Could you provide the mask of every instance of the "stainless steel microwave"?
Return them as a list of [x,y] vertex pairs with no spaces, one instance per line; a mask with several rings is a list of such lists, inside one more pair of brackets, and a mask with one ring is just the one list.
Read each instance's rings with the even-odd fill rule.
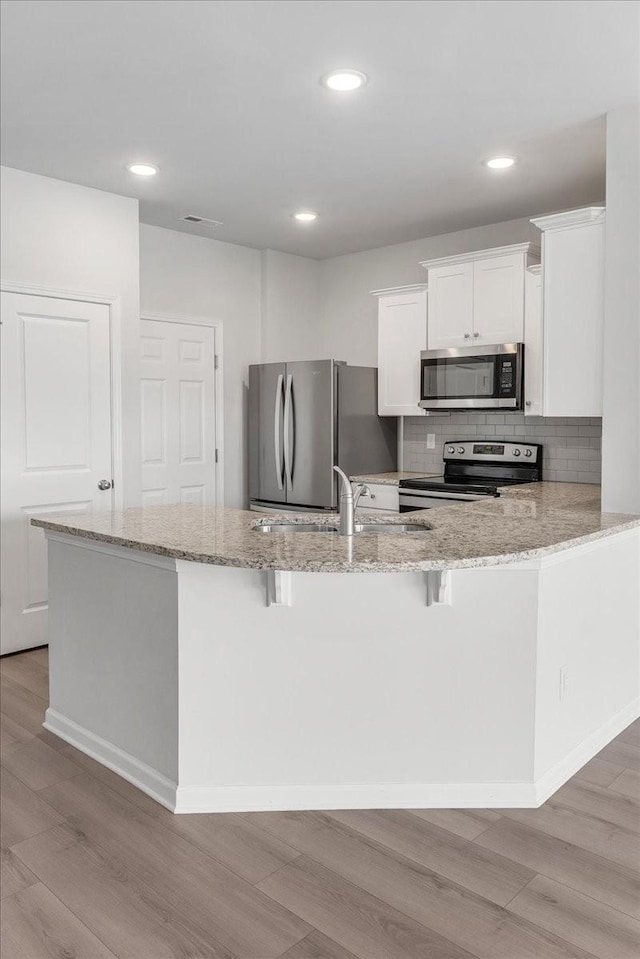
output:
[[477,410],[519,410],[523,409],[524,347],[523,343],[512,343],[455,349],[429,350],[421,352],[421,394],[419,406],[426,410],[449,411],[472,409]]

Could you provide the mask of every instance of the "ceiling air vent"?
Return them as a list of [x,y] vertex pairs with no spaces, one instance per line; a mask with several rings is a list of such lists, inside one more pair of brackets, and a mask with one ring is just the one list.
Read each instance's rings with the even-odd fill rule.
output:
[[207,226],[214,228],[220,227],[224,225],[222,222],[209,218],[190,214],[184,216],[182,219],[187,222],[197,224],[201,223]]

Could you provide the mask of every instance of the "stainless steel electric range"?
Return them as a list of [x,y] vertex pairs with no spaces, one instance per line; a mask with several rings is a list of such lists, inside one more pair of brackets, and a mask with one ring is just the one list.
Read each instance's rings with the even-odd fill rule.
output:
[[451,441],[445,443],[443,452],[444,466],[444,475],[401,480],[399,484],[400,513],[422,509],[449,506],[455,502],[476,501],[499,496],[501,488],[506,486],[540,481],[542,477],[542,444],[501,441],[481,441],[467,442]]

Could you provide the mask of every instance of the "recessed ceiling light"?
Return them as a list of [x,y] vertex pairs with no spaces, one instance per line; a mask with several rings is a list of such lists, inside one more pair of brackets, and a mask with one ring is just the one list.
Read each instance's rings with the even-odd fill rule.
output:
[[367,77],[364,73],[351,69],[342,69],[333,71],[322,78],[323,85],[333,91],[340,92],[351,92],[360,88],[367,83]]
[[129,172],[138,176],[149,177],[158,173],[158,167],[152,164],[137,162],[129,164],[126,167]]
[[500,170],[512,167],[516,162],[515,158],[507,156],[502,156],[489,159],[486,162],[486,166],[492,169],[498,169]]
[[318,214],[314,212],[310,211],[299,211],[292,215],[294,219],[300,222],[313,222],[318,218]]

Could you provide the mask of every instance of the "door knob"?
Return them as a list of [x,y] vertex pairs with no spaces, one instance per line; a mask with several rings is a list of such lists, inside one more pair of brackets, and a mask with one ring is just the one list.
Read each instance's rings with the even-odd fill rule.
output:
[[111,481],[104,479],[99,481],[97,485],[100,490],[105,491],[110,489],[112,485]]

